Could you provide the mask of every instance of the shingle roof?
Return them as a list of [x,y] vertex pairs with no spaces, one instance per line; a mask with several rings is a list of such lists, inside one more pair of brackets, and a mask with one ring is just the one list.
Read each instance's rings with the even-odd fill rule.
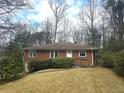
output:
[[69,43],[71,42],[67,43],[62,43],[64,42],[60,43],[48,44],[40,46],[31,47],[23,48],[26,49],[30,49],[43,50],[67,50],[65,49],[79,50],[84,49],[85,50],[89,50],[93,49],[94,50],[98,48],[90,46],[86,46],[79,44]]

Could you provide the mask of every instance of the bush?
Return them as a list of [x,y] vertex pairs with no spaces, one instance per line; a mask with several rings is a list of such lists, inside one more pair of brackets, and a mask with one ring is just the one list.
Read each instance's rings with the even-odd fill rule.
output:
[[53,68],[71,68],[73,64],[73,59],[71,58],[62,58],[56,57],[58,58],[53,58],[52,60],[52,64]]
[[22,60],[17,59],[13,59],[9,57],[4,57],[6,58],[2,58],[0,61],[0,77],[1,81],[7,81],[14,80],[18,78],[19,78],[19,73],[22,73],[24,70],[24,68]]
[[113,67],[113,70],[120,75],[124,76],[124,50],[123,50],[119,52],[113,52],[115,53],[109,52],[105,52],[107,51],[101,52],[101,56],[102,62],[101,60],[102,66],[107,67]]
[[114,54],[111,52],[104,52],[102,55],[102,60],[103,60],[101,64],[103,65],[101,66],[108,67],[113,67],[114,61],[113,62],[114,58]]
[[117,53],[114,61],[115,61],[114,64],[114,71],[119,74],[123,76],[124,76],[124,50],[122,51],[121,51]]
[[47,69],[52,67],[52,63],[51,60],[39,61],[32,60],[34,61],[30,61],[28,64],[28,68],[29,72],[34,72],[40,70]]
[[40,61],[33,60],[28,63],[28,68],[29,72],[33,72],[45,69],[52,68],[71,68],[73,64],[73,59],[71,58],[61,58],[57,57],[59,58],[54,58],[50,60]]

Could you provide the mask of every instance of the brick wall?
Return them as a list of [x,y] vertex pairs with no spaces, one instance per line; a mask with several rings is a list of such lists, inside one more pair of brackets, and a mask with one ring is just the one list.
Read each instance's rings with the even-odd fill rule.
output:
[[[48,50],[39,50],[35,51],[37,52],[37,55],[35,57],[31,58],[29,58],[29,50],[25,50],[24,53],[24,61],[27,62],[31,59],[40,60],[48,60],[50,57],[50,51]],[[79,51],[77,50],[73,50],[72,52],[72,56],[75,60],[75,58],[83,60],[88,62],[88,64],[92,65],[92,58],[93,56],[92,55],[93,51],[91,50],[87,50],[86,52],[87,56],[85,57],[79,57]],[[59,57],[63,57],[62,58],[66,57],[66,50],[62,50],[60,51],[59,52]]]

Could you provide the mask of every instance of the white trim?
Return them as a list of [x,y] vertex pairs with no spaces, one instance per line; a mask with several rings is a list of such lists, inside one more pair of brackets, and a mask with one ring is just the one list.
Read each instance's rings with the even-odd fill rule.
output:
[[35,57],[37,54],[36,50],[29,50],[29,58]]
[[66,50],[66,58],[67,56],[68,58],[67,54],[70,52],[67,51],[71,51],[71,57],[70,57],[71,59],[73,55],[73,51],[71,50]]
[[[50,52],[50,58],[54,58],[54,52],[55,54],[54,50],[52,50]],[[53,57],[51,57],[51,52],[53,51]]]
[[59,56],[59,51],[58,50],[54,50],[58,52],[58,58]]
[[[85,50],[79,50],[79,57],[87,57],[87,51]],[[85,52],[85,56],[80,56],[80,52],[83,51]]]
[[[58,56],[59,56],[59,52],[60,51],[56,50],[51,50],[49,56],[51,58],[55,58],[55,52],[57,51],[58,52]],[[53,57],[51,57],[51,51],[53,51]]]
[[93,50],[92,51],[92,64],[94,67],[94,61]]
[[28,65],[29,64],[25,63],[25,71],[28,72],[29,72]]
[[53,58],[51,56],[51,52],[50,50],[49,57],[49,58]]
[[30,51],[29,49],[29,58],[31,58]]

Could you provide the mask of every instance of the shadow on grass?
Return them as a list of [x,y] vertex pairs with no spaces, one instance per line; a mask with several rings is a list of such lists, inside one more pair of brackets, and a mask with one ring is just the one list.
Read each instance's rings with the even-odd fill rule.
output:
[[0,86],[8,83],[15,82],[29,75],[28,73],[20,73],[22,74],[17,77],[17,78],[9,80],[0,80]]
[[4,85],[8,83],[15,82],[21,79],[26,77],[27,76],[35,74],[43,73],[54,72],[59,71],[63,71],[73,69],[75,68],[65,68],[61,69],[63,68],[57,69],[50,68],[52,69],[47,69],[41,70],[34,72],[30,73],[26,73],[26,72],[21,74],[18,78],[10,80],[0,80],[0,86],[3,85]]
[[49,69],[41,70],[36,72],[30,73],[33,74],[46,73],[50,72],[63,71],[68,70],[75,69],[77,68],[61,68],[59,69],[60,68],[56,69],[51,68],[53,69]]

